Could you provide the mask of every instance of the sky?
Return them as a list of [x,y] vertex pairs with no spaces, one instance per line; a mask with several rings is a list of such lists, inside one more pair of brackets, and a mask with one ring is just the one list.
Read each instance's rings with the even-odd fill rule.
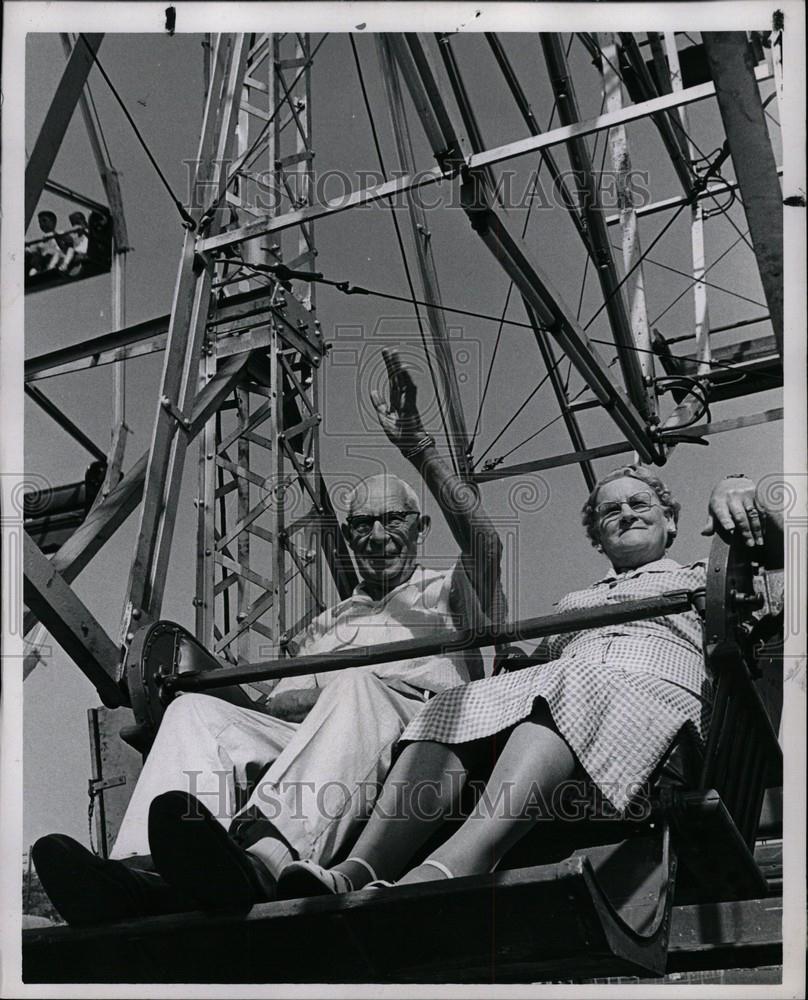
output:
[[[316,301],[324,338],[335,345],[323,368],[322,468],[329,487],[376,470],[380,459],[391,471],[407,475],[404,462],[367,427],[367,392],[381,344],[397,343],[423,369],[419,335],[409,306],[368,296],[347,296],[320,286]],[[502,530],[514,539],[506,574],[513,618],[545,613],[561,594],[584,586],[607,569],[584,536],[578,512],[586,496],[580,470],[572,466],[483,486],[484,501]],[[100,703],[90,683],[55,645],[25,683],[24,722],[25,786],[24,845],[55,829],[87,842],[87,782],[90,764],[86,710]],[[203,99],[201,35],[182,33],[182,15],[177,35],[108,34],[98,53],[174,191],[183,199],[198,141]],[[131,325],[169,311],[183,232],[175,209],[95,68],[89,78],[113,163],[119,171],[132,252],[127,257],[126,322]],[[474,454],[480,457],[544,373],[530,330],[504,326],[496,355],[497,323],[449,313],[449,323],[467,423],[474,426],[491,357],[495,357]],[[685,563],[705,555],[709,543],[700,536],[710,487],[721,474],[743,472],[757,477],[782,471],[782,422],[708,438],[710,446],[682,445],[673,451],[663,473],[684,509],[673,556]],[[316,57],[312,77],[316,170],[321,177],[348,176],[357,188],[362,173],[379,168],[347,35],[328,35]],[[429,189],[428,224],[445,306],[500,316],[509,282],[444,187]],[[317,268],[330,278],[406,296],[407,287],[388,208],[377,205],[339,214],[316,224]],[[25,299],[25,351],[28,358],[111,330],[111,279],[102,276]],[[588,320],[602,300],[591,270],[581,295],[585,261],[582,246],[562,209],[534,208],[525,239],[564,297]],[[478,33],[455,35],[453,45],[488,147],[527,134],[484,40]],[[117,637],[138,517],[132,516],[75,582],[76,591],[113,638]],[[765,314],[765,302],[751,251],[741,241],[710,271],[709,312],[714,327]],[[108,366],[36,383],[94,440],[106,449],[112,420],[112,367]],[[57,484],[81,479],[89,456],[29,400],[25,400],[25,468]],[[162,615],[192,627],[195,519],[192,501],[197,448],[189,450]],[[58,35],[29,36],[26,52],[26,147],[31,150],[65,61]],[[148,445],[158,397],[162,357],[157,354],[127,364],[126,420],[131,429],[124,466],[128,468]],[[669,337],[692,330],[692,294],[667,307],[689,284],[687,278],[650,262],[644,267],[649,317]],[[680,193],[672,169],[653,125],[641,123],[628,127],[632,159],[654,201]],[[547,125],[553,101],[536,35],[511,33],[504,41],[539,121]],[[56,158],[51,178],[101,201],[104,197],[78,113]],[[356,41],[388,169],[396,164],[373,37],[359,32]],[[503,455],[559,413],[547,384],[486,456]],[[574,42],[569,55],[583,118],[596,116],[601,101],[599,76],[581,42]],[[742,209],[737,205],[706,222],[707,263],[719,257],[746,228]],[[669,268],[689,270],[689,227],[684,212],[649,255]],[[705,155],[714,152],[722,128],[714,100],[690,108],[690,133]],[[504,461],[519,462],[572,450],[560,420]],[[601,410],[587,410],[579,420],[588,446],[617,441],[622,437]],[[781,391],[716,405],[714,420],[782,406]],[[435,524],[425,550],[430,557],[451,561],[454,547],[435,504],[427,502]],[[526,192],[536,166],[536,156],[510,161],[512,191]],[[410,118],[419,168],[433,162],[414,115]],[[660,214],[642,220],[641,239],[647,247],[669,218]],[[715,338],[720,345],[771,332],[765,323]],[[424,411],[435,416],[429,383],[418,375]],[[588,331],[594,338],[610,338],[604,312]],[[67,216],[66,204],[45,193],[40,204]],[[507,315],[520,323],[526,319],[514,294]],[[781,162],[779,127],[769,122],[776,159]],[[517,226],[524,224],[528,201],[510,211]],[[603,474],[619,462],[605,458],[594,465]],[[397,215],[406,234],[408,217],[402,208]],[[573,373],[571,393],[583,385]],[[600,162],[602,137],[593,156]],[[776,121],[777,102],[767,106]],[[730,162],[723,176],[734,179]]]

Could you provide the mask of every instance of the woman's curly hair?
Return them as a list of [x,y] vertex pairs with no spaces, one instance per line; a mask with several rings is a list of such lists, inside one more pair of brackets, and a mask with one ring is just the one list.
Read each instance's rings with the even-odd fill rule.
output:
[[628,465],[616,469],[601,478],[594,487],[582,509],[582,522],[593,546],[597,547],[600,543],[599,531],[595,511],[598,492],[603,485],[614,480],[625,477],[633,478],[652,488],[658,498],[663,509],[672,516],[674,527],[668,533],[666,547],[670,546],[675,538],[681,506],[664,482],[642,465]]

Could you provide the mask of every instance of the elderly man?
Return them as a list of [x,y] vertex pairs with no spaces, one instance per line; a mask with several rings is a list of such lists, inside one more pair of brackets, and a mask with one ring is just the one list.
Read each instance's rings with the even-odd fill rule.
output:
[[[284,865],[296,858],[327,864],[340,860],[372,807],[401,732],[431,695],[481,675],[479,655],[442,655],[282,680],[261,706],[237,688],[228,690],[227,699],[203,694],[184,694],[169,705],[123,820],[111,860],[98,859],[71,838],[53,834],[35,843],[32,854],[42,884],[68,923],[91,923],[196,907],[246,909],[254,902],[273,898],[276,877]],[[417,469],[442,510],[462,554],[456,566],[445,574],[419,566],[416,553],[431,524],[411,486],[392,475],[371,476],[353,489],[342,531],[354,554],[361,580],[354,593],[313,621],[300,645],[301,656],[418,637],[456,626],[469,627],[504,614],[499,568],[502,544],[475,491],[461,481],[438,454],[418,415],[415,386],[394,352],[384,352],[390,376],[390,405],[374,393],[373,402],[388,438]],[[251,770],[264,771],[245,807],[234,818],[237,787],[245,787]],[[148,870],[143,856],[150,854],[160,875]]]

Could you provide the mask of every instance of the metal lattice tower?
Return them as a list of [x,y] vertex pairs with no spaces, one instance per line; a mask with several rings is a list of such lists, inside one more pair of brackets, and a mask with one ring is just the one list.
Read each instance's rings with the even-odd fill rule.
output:
[[[202,431],[199,454],[196,607],[196,634],[211,650],[236,663],[257,655],[282,655],[291,639],[324,607],[322,552],[330,556],[341,590],[345,587],[346,571],[335,569],[336,523],[319,475],[317,374],[324,350],[307,285],[305,297],[290,283],[271,276],[265,267],[284,261],[282,243],[237,245],[215,260],[194,254],[192,234],[188,234],[172,311],[160,403],[146,481],[140,536],[137,543],[123,634],[128,642],[133,624],[158,618],[190,413],[201,406]],[[274,215],[309,206],[312,194],[310,43],[306,36],[220,37],[211,51],[207,110],[195,187],[202,197],[192,211],[211,235],[261,215],[261,199],[270,198]],[[286,236],[287,247],[298,237],[287,266],[299,271],[310,270],[316,254],[311,223]],[[322,532],[330,533],[329,543],[322,544]]]
[[[217,358],[251,353],[247,371],[214,418],[209,421],[200,446],[196,607],[196,634],[211,649],[235,662],[284,653],[290,640],[324,607],[321,527],[334,525],[319,469],[319,369],[323,351],[310,285],[284,286],[251,267],[284,262],[293,270],[312,270],[316,254],[313,223],[304,224],[274,242],[248,242],[219,267],[213,290],[217,307],[208,323],[203,363],[205,382],[216,378]],[[249,49],[238,115],[236,158],[242,161],[227,197],[230,225],[239,225],[269,209],[275,215],[311,206],[313,193],[313,154],[311,134],[311,43],[307,35],[256,36]]]

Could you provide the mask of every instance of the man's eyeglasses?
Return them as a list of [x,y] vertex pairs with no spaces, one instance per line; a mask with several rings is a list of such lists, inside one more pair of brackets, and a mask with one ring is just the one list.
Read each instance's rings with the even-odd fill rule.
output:
[[410,515],[418,516],[418,511],[390,511],[375,515],[358,515],[347,518],[347,524],[351,531],[359,536],[370,534],[376,522],[380,522],[385,530],[402,528]]
[[634,494],[624,501],[607,501],[597,505],[594,510],[597,517],[602,523],[612,520],[621,515],[624,504],[628,504],[632,511],[636,513],[643,513],[658,505],[658,501],[655,495],[645,490]]

